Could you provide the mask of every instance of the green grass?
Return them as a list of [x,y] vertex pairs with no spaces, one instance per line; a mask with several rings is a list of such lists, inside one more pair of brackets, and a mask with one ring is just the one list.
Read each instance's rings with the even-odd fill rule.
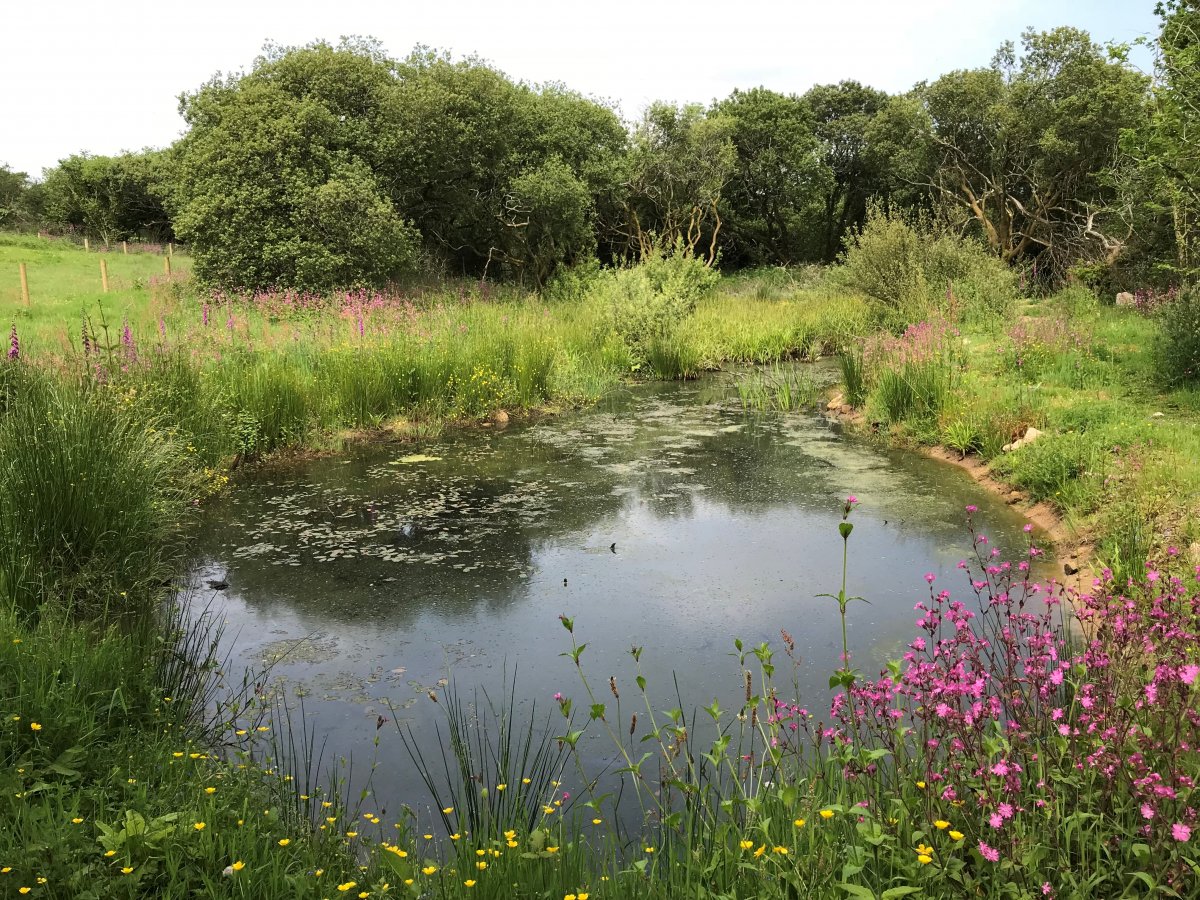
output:
[[[93,250],[89,253],[69,242],[0,233],[0,321],[6,326],[12,322],[40,346],[60,348],[63,338],[69,334],[77,342],[81,311],[93,312],[99,302],[103,302],[113,322],[119,324],[125,316],[138,323],[151,324],[154,320],[154,295],[167,293],[168,284],[162,255],[131,250],[126,256],[118,245],[108,252]],[[174,282],[185,283],[191,270],[190,258],[177,253],[171,260]],[[30,302],[27,307],[22,301],[18,265],[26,263]],[[102,292],[100,268],[101,259],[108,265],[109,293]]]

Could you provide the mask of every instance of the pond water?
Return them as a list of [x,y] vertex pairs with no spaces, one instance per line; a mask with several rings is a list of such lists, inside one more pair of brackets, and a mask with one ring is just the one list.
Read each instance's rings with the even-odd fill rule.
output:
[[[732,641],[780,643],[780,628],[792,634],[800,658],[800,699],[815,711],[828,710],[828,675],[839,663],[842,636],[835,602],[815,595],[839,590],[842,543],[837,531],[843,497],[854,493],[861,501],[851,542],[849,591],[871,601],[850,609],[849,638],[855,667],[874,674],[914,636],[914,603],[928,594],[923,575],[930,570],[955,589],[966,585],[955,564],[970,551],[963,508],[974,503],[978,525],[1009,557],[1025,548],[1021,517],[954,467],[843,435],[836,425],[813,413],[748,414],[737,403],[727,375],[696,382],[636,387],[593,408],[518,427],[456,430],[424,443],[358,447],[338,456],[247,476],[208,513],[193,578],[193,603],[213,602],[228,622],[235,668],[276,662],[270,676],[305,694],[305,720],[332,757],[353,755],[359,776],[376,752],[375,807],[427,809],[431,802],[391,725],[381,730],[378,750],[372,746],[379,715],[399,715],[427,740],[442,712],[427,696],[451,680],[462,695],[481,685],[495,692],[514,679],[520,712],[549,712],[554,692],[583,696],[559,614],[573,615],[586,669],[606,696],[609,675],[633,695],[631,645],[641,645],[649,692],[658,708],[720,703],[736,707],[741,684]],[[215,596],[209,581],[228,581]]]

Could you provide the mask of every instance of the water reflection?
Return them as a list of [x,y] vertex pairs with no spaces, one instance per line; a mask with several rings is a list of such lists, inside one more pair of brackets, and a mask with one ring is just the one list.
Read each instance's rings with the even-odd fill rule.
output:
[[[718,379],[698,384],[646,386],[614,398],[597,409],[505,431],[458,431],[419,447],[370,447],[246,481],[209,515],[193,580],[228,579],[221,606],[237,638],[236,659],[250,665],[288,654],[273,674],[307,691],[307,712],[336,755],[369,753],[377,716],[388,701],[412,720],[418,732],[440,711],[425,699],[427,690],[451,678],[462,691],[497,684],[516,668],[519,697],[545,702],[554,691],[578,692],[575,667],[559,654],[570,645],[556,616],[574,615],[587,669],[598,679],[631,684],[630,645],[644,645],[643,666],[655,704],[675,706],[677,677],[685,705],[735,700],[740,682],[731,640],[777,642],[781,627],[790,632],[804,661],[799,688],[811,708],[824,707],[828,672],[838,664],[840,633],[835,604],[817,593],[837,590],[840,574],[839,501],[850,492],[859,496],[849,590],[872,601],[852,608],[849,635],[856,665],[869,672],[897,653],[912,634],[913,604],[926,589],[921,576],[931,570],[957,587],[955,565],[968,548],[962,525],[964,506],[978,505],[977,519],[1004,551],[1022,548],[1021,519],[954,468],[845,437],[818,415],[750,416],[725,399],[725,383]],[[373,787],[385,807],[428,802],[394,734],[383,741]]]

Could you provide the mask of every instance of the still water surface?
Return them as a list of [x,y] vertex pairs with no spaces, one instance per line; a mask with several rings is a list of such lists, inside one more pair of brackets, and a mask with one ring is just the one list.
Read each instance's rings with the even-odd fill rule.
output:
[[[377,718],[390,704],[427,739],[441,711],[426,695],[451,680],[464,693],[482,685],[496,691],[514,673],[522,713],[549,711],[554,692],[582,696],[558,614],[574,616],[586,668],[605,695],[610,674],[632,695],[631,645],[646,646],[642,661],[652,698],[661,709],[677,706],[676,679],[685,710],[720,697],[723,708],[736,707],[740,670],[731,655],[733,638],[778,645],[781,627],[792,635],[801,658],[800,699],[817,712],[828,708],[827,674],[839,664],[840,626],[834,601],[815,595],[839,590],[841,501],[850,493],[862,500],[851,542],[849,591],[871,601],[851,606],[849,636],[854,664],[874,673],[913,636],[913,604],[928,592],[922,576],[931,571],[954,589],[964,584],[955,564],[970,550],[963,524],[965,505],[978,505],[977,523],[1007,555],[1024,548],[1023,519],[952,466],[852,439],[818,414],[749,415],[734,401],[727,376],[685,384],[650,385],[623,392],[592,409],[507,429],[456,430],[421,445],[373,446],[243,479],[231,496],[210,510],[193,579],[201,603],[209,580],[227,580],[229,587],[214,598],[235,639],[234,668],[279,660],[270,677],[304,693],[307,720],[331,756],[353,756],[359,774],[372,757]],[[379,806],[427,808],[430,802],[391,724],[382,730],[373,787]]]

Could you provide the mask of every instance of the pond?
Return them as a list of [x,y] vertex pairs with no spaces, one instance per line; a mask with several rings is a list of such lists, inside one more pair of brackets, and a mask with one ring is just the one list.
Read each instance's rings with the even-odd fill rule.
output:
[[643,670],[656,707],[736,706],[742,684],[732,640],[779,645],[781,628],[795,639],[801,700],[815,711],[828,710],[828,674],[839,665],[841,627],[835,602],[818,594],[839,589],[842,542],[837,531],[843,497],[859,497],[850,546],[849,591],[870,601],[849,608],[849,641],[855,667],[874,674],[913,637],[914,603],[928,594],[926,571],[955,589],[967,587],[955,564],[970,551],[963,509],[973,503],[978,525],[1008,557],[1024,551],[1023,518],[953,466],[844,435],[836,424],[815,413],[749,414],[737,402],[728,375],[695,382],[632,387],[590,409],[519,426],[453,430],[425,443],[359,446],[343,454],[247,476],[207,516],[193,579],[195,604],[211,596],[233,639],[233,669],[275,663],[269,677],[304,695],[305,719],[330,758],[353,755],[358,779],[377,753],[372,787],[377,808],[428,808],[431,802],[391,724],[377,733],[378,716],[400,716],[426,741],[444,711],[427,697],[452,682],[462,696],[481,686],[497,694],[514,681],[520,714],[551,712],[553,694],[582,695],[559,614],[574,616],[577,638],[589,645],[581,662],[607,697],[610,674],[632,695],[631,645],[644,646]]

